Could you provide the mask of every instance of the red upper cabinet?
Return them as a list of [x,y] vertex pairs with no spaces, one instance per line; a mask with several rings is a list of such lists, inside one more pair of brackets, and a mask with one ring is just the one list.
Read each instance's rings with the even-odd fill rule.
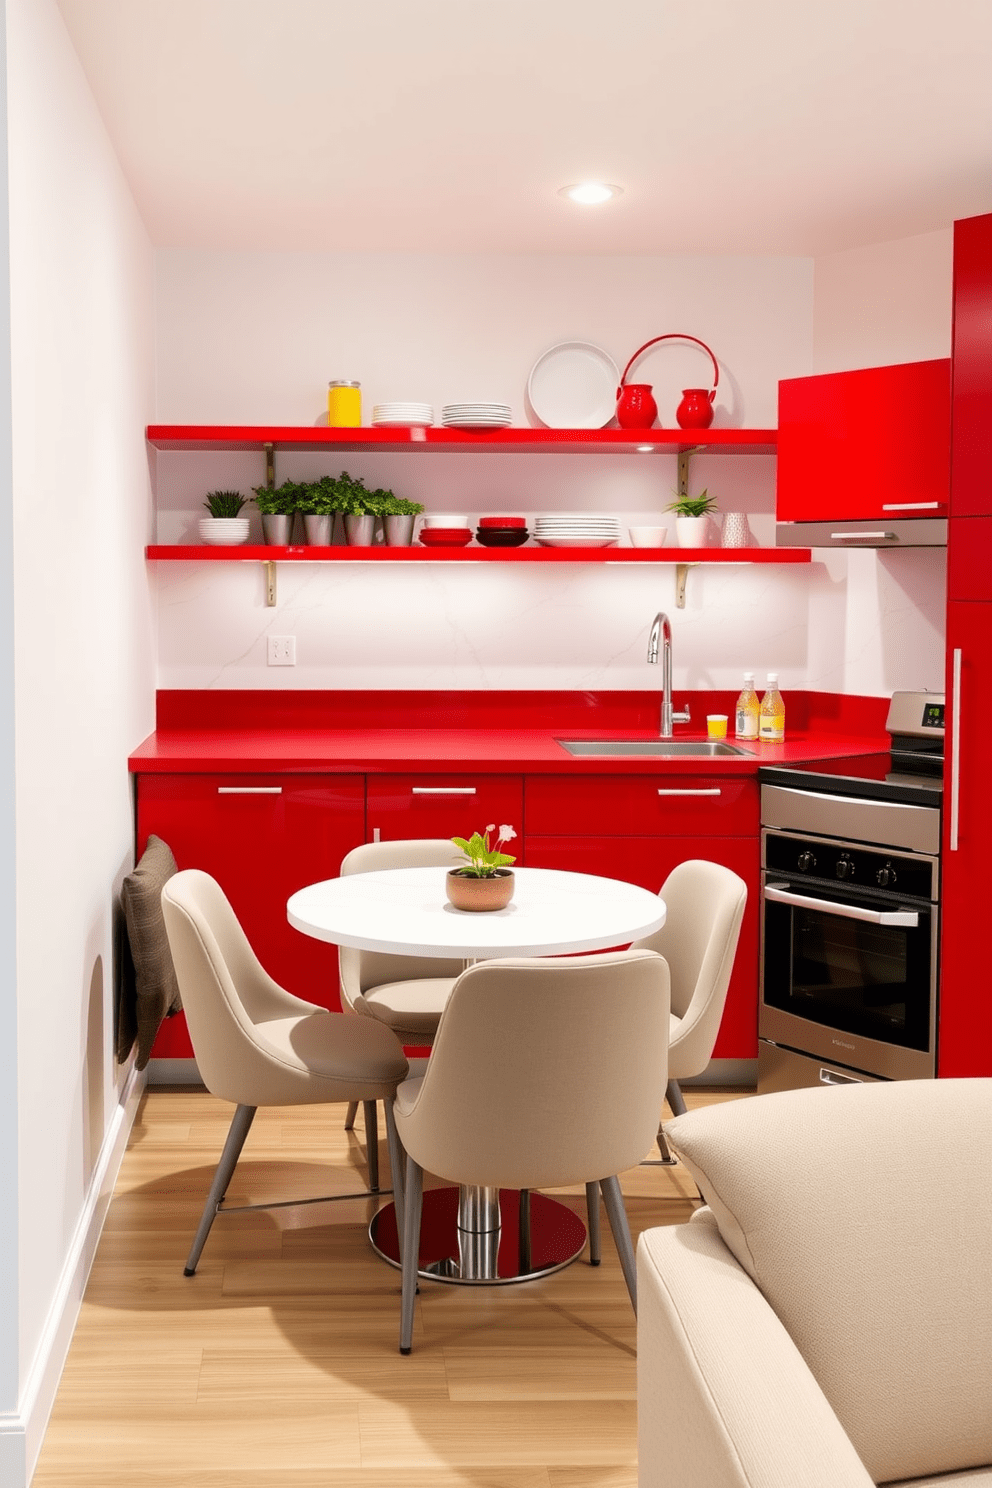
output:
[[778,523],[874,523],[880,546],[897,521],[946,518],[949,507],[950,463],[950,360],[941,359],[786,380],[779,383],[779,427],[776,512]]
[[992,214],[956,222],[954,230],[954,302],[952,412],[953,423],[952,489],[951,510],[955,516],[992,516]]

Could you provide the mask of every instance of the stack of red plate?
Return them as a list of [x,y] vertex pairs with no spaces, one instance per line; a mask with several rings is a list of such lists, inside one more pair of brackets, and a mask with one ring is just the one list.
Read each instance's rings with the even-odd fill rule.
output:
[[426,546],[451,547],[465,546],[471,541],[472,535],[471,529],[467,527],[453,527],[449,528],[435,527],[422,527],[418,535],[421,543]]
[[480,518],[475,538],[484,546],[497,547],[516,547],[525,543],[530,535],[526,525],[526,518],[518,516],[489,516]]

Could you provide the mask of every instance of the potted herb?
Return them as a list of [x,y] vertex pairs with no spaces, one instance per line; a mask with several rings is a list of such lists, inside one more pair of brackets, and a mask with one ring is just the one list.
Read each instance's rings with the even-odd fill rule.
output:
[[385,543],[390,546],[410,546],[412,543],[415,519],[423,510],[423,504],[396,496],[391,492],[382,492],[384,499],[377,514],[381,517]]
[[496,831],[496,824],[489,824],[483,833],[475,832],[469,840],[453,836],[452,841],[462,852],[466,860],[464,866],[449,870],[446,876],[446,894],[454,908],[476,912],[503,909],[512,899],[514,888],[514,875],[508,866],[516,861],[515,857],[501,851],[503,845],[517,836],[511,825],[501,824],[494,848],[490,846],[490,834]]
[[261,515],[265,543],[284,546],[290,543],[293,517],[298,508],[301,490],[299,483],[287,481],[275,489],[267,486],[253,488],[255,504]]
[[317,481],[301,483],[297,488],[297,511],[302,512],[308,545],[330,546],[332,538],[334,515],[343,509],[341,503],[342,498],[338,488],[340,482],[329,476],[324,476]]
[[247,541],[249,534],[249,521],[247,517],[241,517],[240,513],[247,500],[240,492],[220,490],[208,493],[203,503],[211,515],[199,520],[199,535],[204,543],[219,545],[237,545]]
[[336,482],[340,510],[343,514],[346,537],[350,545],[370,546],[374,539],[375,518],[387,516],[389,505],[397,500],[392,492],[384,489],[368,490],[361,478],[352,478],[345,470]]
[[705,488],[698,496],[678,495],[676,500],[666,509],[675,513],[678,543],[680,547],[708,547],[710,528],[709,513],[716,508],[716,499],[710,496]]

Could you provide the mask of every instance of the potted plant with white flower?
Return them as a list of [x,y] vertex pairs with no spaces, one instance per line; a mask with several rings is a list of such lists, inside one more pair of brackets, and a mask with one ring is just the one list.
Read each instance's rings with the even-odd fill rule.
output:
[[448,899],[456,909],[478,912],[503,909],[511,901],[514,889],[514,876],[509,866],[516,861],[515,857],[502,851],[503,844],[512,840],[518,835],[510,824],[500,825],[495,845],[490,846],[490,835],[497,830],[495,824],[489,824],[482,833],[477,831],[468,839],[453,836],[452,841],[462,852],[466,860],[463,866],[449,870],[446,876],[446,890]]

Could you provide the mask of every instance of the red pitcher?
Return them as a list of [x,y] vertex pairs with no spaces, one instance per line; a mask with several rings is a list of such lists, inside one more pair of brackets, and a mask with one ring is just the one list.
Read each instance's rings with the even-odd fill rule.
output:
[[622,428],[650,429],[654,424],[658,411],[651,386],[646,384],[627,384],[618,389],[618,398],[616,416],[618,422]]
[[652,394],[652,386],[645,384],[626,384],[626,377],[637,358],[652,345],[668,339],[681,339],[691,341],[703,348],[711,358],[714,374],[712,389],[683,389],[683,398],[675,415],[679,426],[687,428],[706,428],[712,422],[714,401],[719,377],[718,364],[710,348],[698,338],[684,333],[667,333],[651,339],[637,350],[625,367],[617,393],[617,422],[624,428],[650,428],[657,416],[657,406]]
[[712,422],[714,414],[713,405],[716,389],[711,390],[695,388],[683,390],[683,396],[676,412],[676,421],[681,428],[707,428]]

